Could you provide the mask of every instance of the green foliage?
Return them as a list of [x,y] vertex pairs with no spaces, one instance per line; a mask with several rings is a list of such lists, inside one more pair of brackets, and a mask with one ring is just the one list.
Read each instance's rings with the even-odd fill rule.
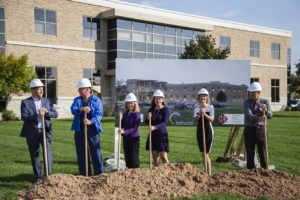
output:
[[127,87],[125,82],[121,80],[117,80],[116,84],[117,100],[120,101],[124,101],[125,98],[127,93]]
[[228,48],[221,50],[217,47],[216,46],[215,38],[212,37],[212,35],[197,35],[195,39],[190,40],[189,44],[185,44],[185,51],[178,56],[182,59],[225,59],[227,58],[230,51]]
[[289,106],[288,106],[283,110],[286,111],[291,111],[293,109]]
[[294,72],[296,73],[291,74],[291,81],[290,92],[295,92],[295,98],[300,98],[300,59],[299,62],[295,64],[296,71]]
[[25,92],[29,91],[29,87],[28,85],[31,79],[35,78],[35,73],[33,67],[32,67],[27,63],[28,59],[27,55],[24,55],[18,58],[13,55],[9,55],[7,58],[4,54],[0,54],[0,89],[1,87],[0,94],[0,100],[7,100],[9,96],[13,93],[18,93],[22,91]]
[[105,106],[104,107],[104,115],[105,117],[109,117],[113,116],[113,110],[112,106],[108,105],[107,105]]
[[226,102],[227,100],[227,96],[225,92],[224,91],[220,91],[217,95],[216,97],[217,101],[222,102]]
[[4,110],[2,114],[2,120],[5,121],[16,120],[17,118],[14,112],[10,110]]
[[300,59],[299,62],[295,64],[296,72],[295,72],[297,77],[300,77]]
[[295,93],[295,97],[296,99],[300,99],[300,77],[299,79],[299,84],[296,88]]
[[[19,136],[23,121],[10,121],[8,122],[0,122],[0,199],[15,199],[16,192],[31,186],[34,179],[26,139]],[[275,165],[276,169],[282,171],[294,174],[300,177],[300,165],[299,167],[300,153],[299,127],[300,121],[300,112],[274,112],[273,118],[268,121],[268,130],[269,154],[270,164]],[[78,171],[74,138],[74,133],[69,129],[73,120],[67,119],[52,121],[53,135],[52,145],[53,161],[53,174],[60,173],[77,175]],[[188,162],[193,164],[203,171],[203,166],[200,153],[197,146],[196,135],[196,127],[176,126],[168,126],[170,150],[169,158],[171,163],[183,163]],[[239,170],[231,163],[216,163],[216,158],[223,155],[230,130],[230,127],[214,127],[214,140],[211,155],[213,174],[228,170]],[[103,117],[102,119],[103,131],[100,136],[102,154],[104,159],[111,155],[113,151],[114,141],[114,118]],[[148,132],[147,126],[141,124],[140,129],[140,162],[142,168],[149,168],[149,152],[144,150]],[[202,196],[182,199],[202,199],[245,199],[247,198],[221,194],[211,194]],[[42,162],[43,157],[41,151],[40,156]]]

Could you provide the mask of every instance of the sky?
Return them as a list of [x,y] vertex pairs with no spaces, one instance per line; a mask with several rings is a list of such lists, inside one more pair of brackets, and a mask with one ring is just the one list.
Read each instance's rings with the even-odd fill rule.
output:
[[[166,65],[166,61],[161,59],[156,60],[150,59],[117,59],[116,66],[116,76],[118,81],[125,81],[129,79],[133,79],[154,80],[167,82],[173,84],[203,83],[207,83],[211,81],[219,81],[223,83],[228,83],[238,85],[248,85],[250,78],[250,61],[224,60],[206,60],[172,59],[168,59],[168,65]],[[174,76],[168,76],[172,71],[172,74],[177,74]]]
[[261,26],[278,29],[287,30],[292,32],[292,53],[291,57],[292,71],[295,71],[295,64],[299,62],[300,58],[300,0],[124,0],[127,2],[146,5],[169,10],[207,17],[243,23]]

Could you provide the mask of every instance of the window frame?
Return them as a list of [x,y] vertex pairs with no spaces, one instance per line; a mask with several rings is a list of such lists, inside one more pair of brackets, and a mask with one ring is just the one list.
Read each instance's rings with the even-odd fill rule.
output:
[[6,40],[6,30],[5,15],[5,9],[4,7],[0,7],[1,11],[3,8],[3,18],[4,19],[0,18],[0,21],[3,22],[3,27],[4,31],[2,32],[0,32],[0,35],[2,35],[4,40],[3,42],[3,46],[1,46],[1,42],[2,43],[0,40],[0,53],[1,53],[5,54]]
[[[35,34],[47,36],[52,36],[56,37],[57,35],[57,14],[56,10],[45,9],[43,8],[35,7],[34,10],[34,30]],[[43,12],[44,17],[44,21],[36,20],[36,18],[35,11],[37,10],[42,10]],[[55,22],[47,22],[47,18],[46,15],[47,11],[49,12],[53,12],[55,15]],[[54,36],[53,34],[47,34],[47,24],[51,25],[55,25],[55,32]],[[42,23],[44,28],[43,33],[37,32],[36,29],[37,23]]]
[[[101,23],[100,18],[88,16],[84,15],[83,17],[82,15],[82,34],[83,40],[87,41],[100,41],[101,39]],[[86,30],[89,31],[89,38],[87,37],[85,37],[85,32]],[[95,31],[96,29],[96,40],[93,37],[93,31]],[[88,28],[85,27],[85,23],[89,23],[90,25],[90,27]],[[95,29],[93,29],[93,23],[95,23],[97,28]],[[85,19],[90,19],[90,21],[85,21]]]
[[[101,85],[101,74],[100,69],[92,68],[86,67],[88,68],[83,68],[83,76],[81,77],[89,79],[91,81],[92,85],[92,86],[96,86]],[[85,71],[90,71],[88,72],[92,75],[90,76],[85,76]],[[96,77],[100,77],[99,78],[99,85],[98,82],[98,81],[96,81]],[[96,73],[97,75],[99,71],[99,76],[95,76]],[[97,83],[98,84],[94,84],[96,83]]]
[[251,77],[250,80],[250,84],[253,82],[259,82],[259,78],[257,77]]
[[[280,45],[281,47],[280,43],[278,43],[272,42],[271,47],[271,58],[275,60],[280,60]],[[277,47],[279,48],[276,48]]]
[[280,79],[271,79],[271,102],[280,102]]
[[[220,36],[220,44],[219,49],[221,50],[225,50],[228,46],[229,51],[231,51],[231,37],[227,36]],[[227,45],[228,40],[229,42]],[[227,41],[226,42],[226,43],[223,42]]]
[[[48,99],[51,100],[53,101],[50,101],[54,104],[57,104],[58,95],[57,90],[57,67],[53,66],[46,66],[40,65],[36,65],[35,68],[35,72],[38,78],[42,81],[45,86],[45,88],[44,92],[43,97]],[[48,94],[48,82],[46,81],[55,81],[55,96],[53,97],[49,97]],[[47,78],[47,69],[51,68],[49,69],[55,69],[56,73],[55,74],[55,78]],[[37,68],[44,68],[44,77],[38,77],[37,70]]]
[[260,56],[260,42],[257,40],[250,40],[249,47],[249,56],[251,57],[255,57],[259,58]]

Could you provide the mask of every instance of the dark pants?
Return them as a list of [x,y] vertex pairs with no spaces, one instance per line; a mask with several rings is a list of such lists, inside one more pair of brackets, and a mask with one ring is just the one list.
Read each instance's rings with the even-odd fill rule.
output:
[[[41,166],[39,156],[40,148],[40,144],[41,144],[43,148],[43,133],[42,129],[38,129],[37,131],[33,131],[28,137],[27,135],[26,142],[27,142],[30,154],[31,162],[34,173],[36,179],[38,179],[42,178]],[[50,134],[46,132],[46,143],[47,151],[48,169],[48,173],[51,174],[52,166],[52,161],[51,142],[51,138]],[[45,168],[44,170],[44,175],[45,173]]]
[[124,152],[125,156],[126,166],[128,168],[139,168],[139,137],[135,138],[132,138],[124,137],[123,142]]
[[[93,165],[94,173],[94,175],[98,175],[104,172],[101,153],[100,142],[99,134],[97,134],[95,129],[94,126],[88,126],[88,134],[87,138],[88,142],[88,175],[91,176],[91,170],[90,157],[91,157]],[[78,166],[79,170],[79,174],[85,176],[85,152],[84,147],[85,149],[84,140],[84,132],[83,130],[80,132],[75,132],[74,136],[76,149]]]
[[245,145],[247,156],[247,167],[248,169],[252,169],[255,168],[255,164],[254,160],[255,154],[255,145],[257,145],[257,148],[260,160],[261,167],[266,168],[265,143],[265,137],[264,130],[264,126],[257,126],[259,127],[253,126],[247,126],[244,131],[245,137]]

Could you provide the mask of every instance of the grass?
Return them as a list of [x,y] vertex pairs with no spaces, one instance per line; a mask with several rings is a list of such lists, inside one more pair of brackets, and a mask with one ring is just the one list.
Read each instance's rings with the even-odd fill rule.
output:
[[[19,136],[22,125],[22,121],[0,122],[0,199],[13,199],[17,191],[21,190],[31,185],[34,179],[25,138]],[[270,164],[274,164],[276,169],[300,176],[300,130],[300,112],[278,112],[274,114],[273,119],[268,121],[269,144],[269,152]],[[53,173],[78,174],[74,141],[74,133],[70,130],[71,120],[53,120],[53,126],[54,134],[52,143],[53,155]],[[198,150],[195,133],[197,127],[169,126],[170,153],[169,158],[172,163],[189,162],[202,169],[201,156]],[[215,135],[213,147],[211,155],[213,168],[213,173],[217,173],[221,171],[237,169],[230,163],[215,163],[216,158],[223,155],[230,128],[228,127],[215,127]],[[102,123],[105,131],[101,134],[101,142],[103,158],[108,157],[113,151],[113,144],[114,122],[114,118],[103,118]],[[141,136],[140,157],[141,167],[149,167],[148,153],[145,149],[145,143],[147,131],[145,126],[141,126],[140,131]],[[247,198],[237,196],[233,197],[225,194],[217,195],[205,195],[189,198],[194,200],[199,199],[245,199]],[[42,153],[40,157],[42,160]]]

